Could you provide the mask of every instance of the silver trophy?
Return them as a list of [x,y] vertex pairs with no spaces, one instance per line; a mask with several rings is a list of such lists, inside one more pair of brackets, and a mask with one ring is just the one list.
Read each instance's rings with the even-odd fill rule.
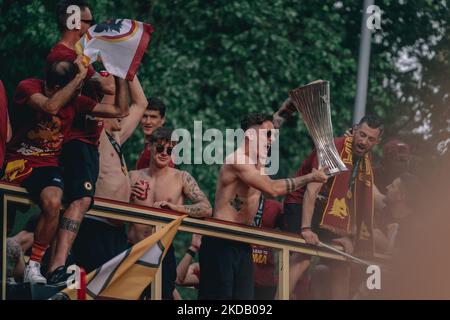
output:
[[289,92],[290,97],[300,114],[314,142],[317,152],[320,169],[324,167],[327,175],[332,176],[348,170],[342,160],[334,144],[333,133],[330,109],[330,96],[329,81],[317,80],[299,88],[297,88]]

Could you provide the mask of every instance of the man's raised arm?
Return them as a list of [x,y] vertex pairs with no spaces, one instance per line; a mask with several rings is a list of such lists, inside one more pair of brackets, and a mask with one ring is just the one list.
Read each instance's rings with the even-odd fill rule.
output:
[[107,118],[117,118],[126,117],[129,112],[129,108],[127,92],[128,90],[128,82],[125,80],[114,76],[116,91],[114,98],[114,104],[105,103],[106,99],[105,99],[100,103],[95,106],[91,113],[97,116]]
[[119,134],[120,140],[122,144],[131,136],[138,125],[147,107],[148,103],[143,89],[137,76],[135,76],[133,80],[129,83],[129,87],[131,104],[130,111],[128,116],[122,120],[121,125],[121,130]]
[[292,116],[292,114],[296,112],[297,110],[294,104],[290,98],[287,98],[277,112],[274,113],[273,118],[273,122],[275,129],[279,129],[286,120]]
[[73,80],[71,81],[65,86],[60,90],[57,91],[53,96],[49,98],[43,94],[38,93],[31,95],[28,100],[28,104],[33,108],[37,110],[46,112],[55,115],[72,99],[74,94],[80,87],[86,75],[87,71],[86,67],[82,62],[80,55],[74,62],[78,68],[78,72]]

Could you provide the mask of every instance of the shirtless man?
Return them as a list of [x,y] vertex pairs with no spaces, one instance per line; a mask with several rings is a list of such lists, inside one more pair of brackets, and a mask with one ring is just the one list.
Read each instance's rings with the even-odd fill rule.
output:
[[[141,205],[169,209],[187,214],[192,217],[209,217],[212,213],[212,209],[210,203],[205,195],[201,190],[195,180],[188,172],[175,169],[170,167],[171,159],[171,154],[173,146],[171,140],[172,130],[165,128],[158,128],[149,136],[150,159],[149,168],[129,172],[132,189],[132,197],[131,202]],[[176,263],[172,245],[164,258],[162,275],[163,289],[163,299],[173,299],[173,292],[175,288],[176,274]],[[139,224],[131,224],[129,230],[129,241],[134,244],[148,237],[152,232],[152,227],[147,225]],[[191,205],[184,204],[187,199],[191,201]],[[144,183],[149,186],[145,188]]]
[[[235,152],[228,156],[225,163],[221,168],[216,191],[214,217],[221,220],[229,221],[250,226],[256,213],[261,193],[274,197],[286,194],[310,182],[326,182],[327,177],[322,170],[315,170],[307,175],[295,178],[272,180],[269,176],[260,174],[260,159],[266,157],[266,153],[272,142],[272,131],[274,127],[271,116],[259,114],[249,114],[241,122],[241,127],[245,133],[245,138],[243,143]],[[208,237],[204,237],[200,251],[200,268],[202,273],[199,290],[199,299],[253,299],[253,273],[252,250],[250,245],[233,241]],[[262,150],[251,150],[252,145],[262,146]]]
[[[131,136],[138,125],[147,106],[147,100],[138,78],[136,77],[129,84],[131,104],[128,116],[122,119],[104,119],[104,129],[101,134],[99,146],[100,162],[99,175],[96,185],[95,197],[121,201],[129,203],[131,192],[127,167],[120,147]],[[92,271],[126,249],[128,245],[123,223],[91,216],[87,216],[80,227],[79,234],[73,248],[76,263],[85,268],[87,272]]]

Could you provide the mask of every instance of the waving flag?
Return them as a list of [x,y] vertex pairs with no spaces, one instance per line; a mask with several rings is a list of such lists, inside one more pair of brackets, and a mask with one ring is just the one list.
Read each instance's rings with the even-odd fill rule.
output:
[[89,28],[85,35],[81,38],[76,47],[78,52],[83,54],[87,63],[93,63],[100,57],[104,66],[108,72],[118,77],[131,81],[134,77],[138,68],[144,53],[149,43],[153,30],[153,26],[138,21],[126,19],[107,20],[106,22],[97,24]]
[[[143,291],[154,279],[160,265],[183,219],[187,215],[184,215],[171,222],[163,228],[112,259],[97,269],[88,274],[86,278],[86,300],[103,299],[111,299],[134,300],[138,299]],[[77,290],[67,288],[52,298],[57,300],[66,299],[77,299]]]

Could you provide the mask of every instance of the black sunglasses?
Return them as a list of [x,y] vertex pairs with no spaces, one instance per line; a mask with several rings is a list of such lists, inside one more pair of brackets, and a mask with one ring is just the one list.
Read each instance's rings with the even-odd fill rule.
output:
[[167,154],[170,156],[172,152],[173,148],[174,147],[169,147],[165,148],[165,146],[161,144],[158,144],[156,147],[157,154],[158,153],[162,153],[165,149],[167,150]]
[[82,19],[80,20],[85,23],[90,25],[91,26],[92,26],[96,24],[94,19],[90,20]]

